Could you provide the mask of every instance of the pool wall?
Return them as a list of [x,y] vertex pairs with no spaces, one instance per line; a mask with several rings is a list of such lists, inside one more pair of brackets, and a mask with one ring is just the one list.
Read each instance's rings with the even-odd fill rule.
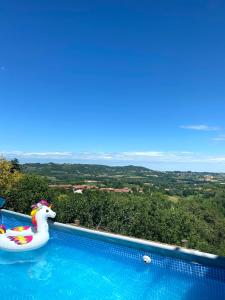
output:
[[[177,258],[197,263],[202,264],[225,268],[225,257],[203,252],[196,250],[183,248],[178,246],[170,245],[131,237],[105,232],[89,229],[83,227],[70,225],[57,222],[50,222],[50,227],[54,228],[75,233],[82,236],[85,236],[91,239],[100,240],[111,243],[116,244],[122,245],[127,247],[148,252],[150,251],[159,254]],[[27,215],[20,213],[3,209],[3,214],[7,214],[12,215],[18,218],[24,218],[31,219],[31,217]]]

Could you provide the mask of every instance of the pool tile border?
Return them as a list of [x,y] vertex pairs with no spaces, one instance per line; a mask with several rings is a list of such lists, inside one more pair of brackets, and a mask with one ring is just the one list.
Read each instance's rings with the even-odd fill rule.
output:
[[[112,243],[122,245],[127,247],[136,249],[144,251],[152,251],[158,254],[165,255],[197,263],[202,264],[219,267],[221,268],[225,268],[225,257],[220,256],[213,254],[203,252],[196,250],[188,249],[176,246],[146,240],[125,236],[117,234],[100,231],[90,229],[82,227],[65,224],[57,222],[52,222],[51,225],[54,228],[59,228],[65,231],[75,232],[80,235],[86,236],[92,239],[96,239],[101,240]],[[3,212],[7,214],[11,214],[16,216],[30,219],[31,217],[27,215],[13,211],[2,209]]]

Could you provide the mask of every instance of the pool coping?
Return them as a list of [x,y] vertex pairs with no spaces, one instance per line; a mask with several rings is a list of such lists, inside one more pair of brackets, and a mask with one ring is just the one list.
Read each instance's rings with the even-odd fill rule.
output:
[[[148,252],[151,251],[155,252],[159,254],[166,255],[178,258],[197,263],[201,264],[205,264],[222,268],[225,268],[225,257],[192,249],[187,249],[179,246],[166,244],[127,236],[95,230],[73,225],[56,222],[52,222],[51,227],[55,228],[59,228],[68,231],[75,232],[80,235],[84,235],[89,237],[89,238],[102,240],[104,241],[122,245],[144,251]],[[26,218],[31,219],[28,215],[13,211],[2,209],[1,211],[7,214],[11,214],[17,216]]]

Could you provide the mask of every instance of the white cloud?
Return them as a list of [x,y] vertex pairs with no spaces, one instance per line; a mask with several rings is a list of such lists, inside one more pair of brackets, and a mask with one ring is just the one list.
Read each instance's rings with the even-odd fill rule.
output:
[[217,141],[221,142],[219,141],[225,141],[225,135],[220,135],[218,136],[213,138],[212,140]]
[[18,157],[27,158],[31,157],[36,158],[44,157],[48,158],[67,157],[72,156],[72,153],[70,152],[32,152],[14,151],[2,151],[1,153],[3,156],[10,157],[14,156]]
[[186,151],[177,152],[147,151],[114,152],[69,152],[65,151],[45,152],[34,152],[12,151],[1,151],[0,155],[9,159],[15,158],[15,157],[22,161],[33,162],[44,161],[75,162],[93,162],[97,163],[122,164],[134,164],[138,165],[160,164],[160,163],[167,164],[208,164],[215,164],[225,163],[225,155],[208,155]]
[[141,151],[139,152],[122,152],[122,155],[124,156],[131,157],[129,156],[136,157],[159,157],[163,155],[163,152],[151,151]]
[[180,128],[185,129],[200,131],[216,131],[220,130],[220,128],[215,126],[211,126],[200,124],[202,125],[184,125],[180,126]]

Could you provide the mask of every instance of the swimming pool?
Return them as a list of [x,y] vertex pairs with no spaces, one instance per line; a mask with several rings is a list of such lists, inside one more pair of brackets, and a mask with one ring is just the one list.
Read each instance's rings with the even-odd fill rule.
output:
[[[56,299],[107,300],[121,299],[126,300],[141,299],[162,300],[214,300],[225,299],[225,268],[216,267],[195,263],[177,258],[160,254],[156,249],[143,250],[120,244],[104,237],[97,239],[95,235],[85,234],[80,231],[69,230],[53,226],[50,231],[51,239],[45,247],[35,251],[20,253],[8,253],[0,251],[0,300],[17,299],[38,299],[42,300],[52,298]],[[7,227],[30,224],[30,219],[3,212],[3,221]],[[152,264],[144,264],[142,259],[143,255],[149,255],[152,259]]]

